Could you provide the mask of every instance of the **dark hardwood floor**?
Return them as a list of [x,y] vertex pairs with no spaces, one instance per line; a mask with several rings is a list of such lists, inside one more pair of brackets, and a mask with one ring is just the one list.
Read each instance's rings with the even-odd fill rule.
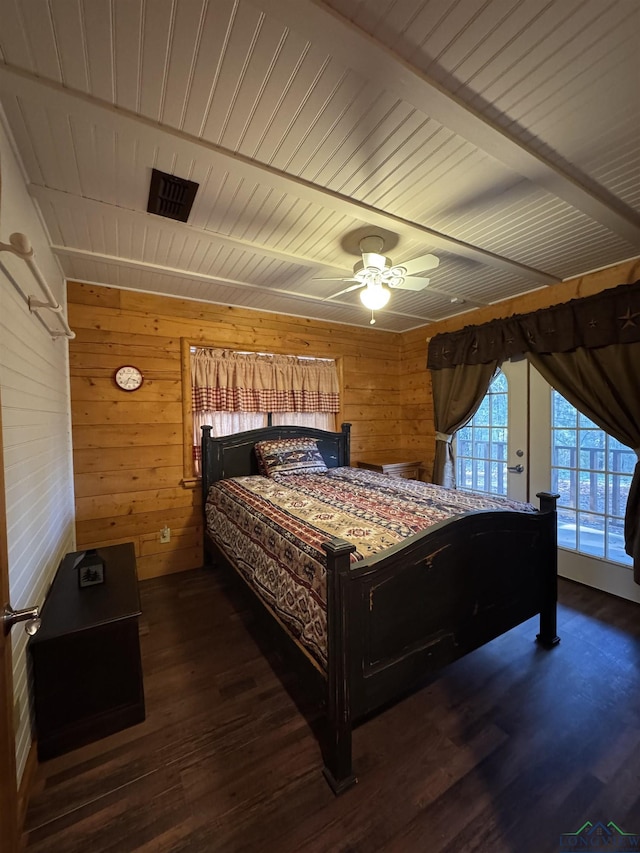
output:
[[354,734],[354,761],[360,784],[336,800],[322,777],[319,746],[312,730],[320,716],[257,627],[241,593],[214,571],[202,570],[142,582],[142,647],[147,709],[146,722],[41,765],[27,815],[25,840],[29,853],[126,853],[130,851],[277,851],[281,853],[355,851],[490,853],[557,853],[562,833],[576,832],[586,821],[613,821],[625,831],[640,833],[640,607],[570,582],[561,581],[559,619],[560,645],[548,653],[533,644],[538,622],[532,620],[439,673],[419,691],[359,727]]

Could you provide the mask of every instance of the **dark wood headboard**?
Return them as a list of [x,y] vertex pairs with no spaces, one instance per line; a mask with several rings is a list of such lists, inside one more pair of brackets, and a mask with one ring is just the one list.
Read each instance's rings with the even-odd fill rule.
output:
[[350,423],[343,423],[340,432],[333,432],[300,426],[274,426],[218,437],[211,437],[211,426],[202,426],[202,477],[203,497],[205,501],[210,485],[221,479],[258,473],[258,465],[254,450],[255,444],[260,441],[287,438],[309,437],[315,440],[328,468],[350,465]]

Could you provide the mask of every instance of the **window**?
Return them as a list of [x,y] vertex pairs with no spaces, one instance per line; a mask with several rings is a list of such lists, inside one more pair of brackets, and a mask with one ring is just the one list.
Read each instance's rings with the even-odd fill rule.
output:
[[574,551],[628,565],[633,561],[624,551],[624,514],[636,457],[633,451],[610,436],[579,412],[556,391],[552,390],[551,488],[560,494],[558,505],[558,545]]
[[214,349],[207,347],[189,347],[191,374],[193,428],[192,450],[195,473],[199,473],[200,457],[201,425],[212,425],[214,437],[271,425],[295,424],[335,431],[336,414],[339,410],[339,382],[336,362],[331,359]]
[[491,494],[507,495],[507,487],[508,383],[505,374],[501,371],[496,374],[484,399],[474,416],[456,435],[456,479],[458,488]]

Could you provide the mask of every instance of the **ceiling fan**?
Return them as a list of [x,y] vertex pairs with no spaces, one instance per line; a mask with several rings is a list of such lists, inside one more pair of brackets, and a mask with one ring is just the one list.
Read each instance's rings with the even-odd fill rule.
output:
[[363,287],[360,297],[362,302],[372,313],[370,324],[376,323],[372,312],[383,308],[390,299],[390,288],[417,291],[423,290],[428,286],[430,279],[420,274],[438,266],[439,260],[435,255],[429,254],[416,258],[401,265],[394,265],[390,258],[382,254],[384,243],[383,237],[372,235],[361,238],[359,245],[363,258],[354,265],[353,277],[336,279],[315,279],[333,281],[356,282],[350,286],[331,295],[326,299],[331,299]]

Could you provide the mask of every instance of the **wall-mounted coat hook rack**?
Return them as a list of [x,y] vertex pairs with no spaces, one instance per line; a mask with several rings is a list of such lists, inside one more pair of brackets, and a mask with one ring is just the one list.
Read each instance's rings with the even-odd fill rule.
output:
[[29,294],[24,294],[28,301],[30,311],[41,309],[51,310],[56,313],[63,329],[51,329],[47,323],[43,322],[49,333],[53,338],[64,337],[71,339],[75,338],[75,334],[70,328],[63,312],[63,306],[59,304],[35,262],[33,249],[26,235],[16,232],[10,235],[8,244],[0,242],[0,252],[7,251],[24,260],[44,294],[45,301],[39,300]]

